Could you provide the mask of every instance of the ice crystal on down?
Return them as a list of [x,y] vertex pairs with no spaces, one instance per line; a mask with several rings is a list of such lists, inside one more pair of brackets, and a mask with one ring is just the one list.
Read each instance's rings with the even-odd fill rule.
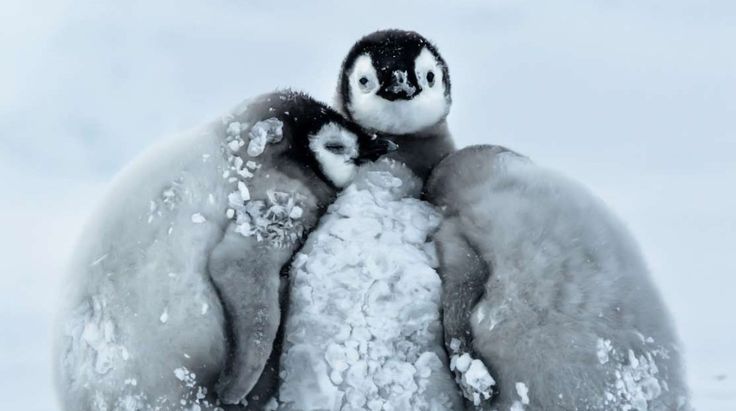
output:
[[[183,366],[173,370],[173,374],[176,379],[180,381],[183,386],[187,388],[187,398],[182,398],[179,402],[182,410],[200,411],[204,406],[205,409],[209,409],[214,406],[206,399],[208,391],[207,388],[198,384],[196,374]],[[222,411],[222,409],[218,407],[214,407],[214,411]]]
[[517,400],[518,401],[514,401],[509,409],[509,411],[523,411],[525,410],[523,405],[522,402]]
[[262,154],[267,144],[275,144],[280,142],[283,137],[283,123],[276,118],[269,118],[269,119],[257,122],[251,129],[249,133],[249,142],[247,150],[248,155],[252,157],[258,156]]
[[461,350],[462,342],[454,337],[449,344],[452,352],[450,358],[450,368],[455,374],[455,379],[465,397],[472,402],[476,406],[480,405],[482,401],[490,398],[492,393],[492,387],[495,385],[495,381],[490,374],[488,370],[481,360],[472,358],[470,354]]
[[164,310],[160,316],[159,319],[162,324],[168,323],[167,322],[169,317],[168,313],[168,309],[164,309]]
[[606,364],[609,360],[609,354],[612,350],[611,341],[606,339],[599,338],[597,341],[597,349],[596,354],[600,364],[602,365]]
[[247,123],[241,123],[237,121],[232,121],[227,124],[225,131],[226,138],[225,139],[225,145],[234,153],[240,150],[245,144],[245,143],[241,136],[242,132],[247,129],[248,125]]
[[150,201],[149,208],[148,223],[152,223],[155,218],[160,217],[167,211],[171,211],[175,210],[176,206],[182,199],[181,187],[183,182],[183,178],[178,178],[162,189],[160,195],[155,199]]
[[603,399],[603,405],[609,408],[620,409],[624,411],[634,410],[647,411],[649,402],[659,397],[663,390],[667,390],[667,385],[658,378],[659,370],[655,362],[656,357],[667,358],[668,354],[665,349],[653,344],[653,340],[642,338],[642,340],[652,346],[643,353],[636,353],[630,349],[623,352],[616,349],[609,340],[599,338],[597,342],[596,353],[601,364],[611,363],[614,368],[613,380],[609,383]]
[[[301,199],[299,194],[282,192],[275,190],[267,191],[267,200],[252,200],[247,182],[261,166],[253,160],[244,161],[237,153],[245,144],[240,136],[248,127],[246,123],[231,121],[226,128],[226,144],[233,153],[226,153],[230,167],[223,172],[223,178],[235,185],[235,189],[228,196],[228,207],[225,212],[227,217],[235,220],[237,232],[245,236],[254,236],[259,241],[266,241],[277,247],[283,247],[297,241],[303,234],[304,229],[301,220],[303,210],[300,205]],[[255,123],[248,133],[248,141],[247,153],[252,157],[259,156],[264,152],[266,145],[279,143],[283,137],[283,123],[275,117]]]
[[529,396],[528,397],[529,389],[524,382],[516,382],[515,387],[516,391],[520,398],[522,404],[527,405],[530,403]]
[[85,344],[77,344],[86,348],[79,356],[88,356],[94,359],[91,370],[78,370],[82,372],[93,371],[98,374],[103,375],[115,368],[123,361],[127,361],[129,357],[126,348],[118,343],[115,325],[107,312],[106,302],[102,297],[95,296],[79,306],[73,316],[79,321],[71,323],[66,332],[68,336]]
[[248,201],[251,199],[250,194],[250,192],[247,186],[241,181],[239,181],[237,185],[239,195],[243,202]]
[[[232,162],[231,163],[233,170],[238,175],[243,178],[247,179],[253,177],[253,173],[248,169],[250,168],[243,167],[244,163],[241,157],[237,156],[233,156]],[[248,163],[252,163],[250,160]]]
[[283,247],[296,242],[303,236],[304,228],[301,218],[302,212],[300,195],[296,193],[291,193],[268,190],[267,195],[267,200],[251,200],[243,195],[241,190],[229,194],[229,205],[233,212],[237,226],[236,231],[246,237],[255,236],[258,241],[266,241],[277,247]]
[[327,212],[292,266],[290,308],[286,324],[284,349],[281,360],[280,410],[437,410],[460,409],[460,399],[444,353],[440,313],[441,281],[433,266],[427,241],[440,222],[439,214],[428,204],[413,198],[419,191],[419,183],[404,167],[387,162],[365,166]]
[[[103,298],[94,296],[78,307],[74,314],[75,321],[70,323],[67,329],[67,336],[79,341],[76,346],[80,347],[74,355],[93,359],[93,361],[81,361],[81,358],[73,357],[66,359],[80,365],[74,370],[78,373],[95,374],[87,378],[105,379],[114,373],[119,373],[123,370],[128,370],[130,356],[126,348],[119,343],[115,324],[107,312],[109,308]],[[164,396],[150,396],[144,393],[147,387],[145,382],[141,383],[133,372],[122,377],[119,392],[111,398],[101,391],[97,391],[93,394],[92,409],[99,410],[113,410],[126,411],[172,409],[162,406],[169,400]],[[207,400],[207,389],[198,384],[196,375],[183,366],[173,370],[168,378],[177,379],[187,390],[178,402],[182,410],[196,410],[207,409],[223,411]],[[160,316],[160,321],[165,324],[170,319],[166,308]]]

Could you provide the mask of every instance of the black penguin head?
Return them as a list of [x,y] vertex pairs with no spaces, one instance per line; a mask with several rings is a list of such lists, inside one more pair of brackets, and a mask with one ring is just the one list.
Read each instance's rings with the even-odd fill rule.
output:
[[426,39],[416,32],[399,30],[376,31],[364,37],[353,46],[343,63],[338,86],[339,103],[344,114],[364,127],[389,134],[411,134],[441,122],[448,115],[451,103],[450,82],[447,65],[435,47]]
[[344,118],[341,114],[303,93],[288,91],[283,91],[264,96],[262,102],[266,104],[267,113],[264,117],[277,117],[283,124],[283,142],[275,147],[277,156],[283,161],[287,161],[311,168],[321,179],[335,187],[342,188],[352,181],[359,165],[364,162],[373,161],[390,151],[396,150],[397,146],[389,140],[368,133],[355,124]]

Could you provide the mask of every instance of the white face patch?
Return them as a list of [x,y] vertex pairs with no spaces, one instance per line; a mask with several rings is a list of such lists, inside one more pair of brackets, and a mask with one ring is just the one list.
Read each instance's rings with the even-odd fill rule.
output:
[[394,134],[404,134],[413,133],[435,124],[445,118],[449,112],[450,104],[449,100],[445,95],[445,85],[443,79],[443,71],[438,61],[428,49],[424,48],[415,60],[415,73],[422,91],[411,100],[401,100],[389,101],[376,94],[381,86],[378,82],[376,71],[368,54],[361,55],[356,60],[348,79],[349,83],[350,102],[347,108],[352,116],[360,125],[382,132]]
[[312,151],[322,171],[326,177],[330,179],[335,186],[342,188],[351,182],[357,171],[357,166],[354,161],[359,152],[357,136],[335,123],[328,123],[310,137],[309,147]]
[[380,86],[375,68],[369,55],[363,54],[356,59],[353,67],[353,71],[349,77],[350,91],[358,94],[365,95],[375,94],[378,90]]

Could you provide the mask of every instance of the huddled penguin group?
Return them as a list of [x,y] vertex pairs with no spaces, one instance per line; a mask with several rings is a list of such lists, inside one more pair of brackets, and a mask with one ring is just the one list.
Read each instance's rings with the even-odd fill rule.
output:
[[[361,38],[345,57],[338,80],[335,110],[295,90],[275,92],[244,102],[215,122],[161,144],[121,173],[87,227],[76,250],[60,317],[54,358],[61,407],[66,411],[211,410],[273,409],[324,410],[482,409],[487,410],[688,410],[689,402],[681,355],[672,323],[633,238],[603,204],[577,183],[500,146],[474,146],[456,150],[447,122],[452,100],[448,66],[433,44],[415,32],[385,29]],[[324,379],[293,378],[293,369],[313,367],[322,349],[328,373]],[[383,236],[392,244],[368,256],[358,248]],[[313,300],[335,324],[306,315]],[[365,288],[350,282],[349,271],[371,282]],[[343,285],[347,291],[332,294],[316,284]],[[335,330],[323,345],[315,344],[323,330]],[[326,267],[336,270],[333,278],[314,275]],[[372,215],[366,226],[355,225],[363,212]],[[411,296],[399,306],[389,303],[400,296]],[[382,314],[393,321],[393,329],[381,321]]]

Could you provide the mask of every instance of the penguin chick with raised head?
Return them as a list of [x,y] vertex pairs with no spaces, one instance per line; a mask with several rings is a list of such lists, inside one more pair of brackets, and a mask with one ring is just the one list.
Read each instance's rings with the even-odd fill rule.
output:
[[[233,120],[253,125],[249,143],[235,152],[243,158],[257,156],[259,167],[247,182],[245,199],[241,190],[231,196],[231,206],[236,218],[228,228],[222,241],[214,248],[209,261],[209,272],[222,300],[229,324],[231,346],[229,359],[216,387],[220,400],[228,404],[239,403],[256,384],[271,353],[280,321],[279,295],[280,273],[301,245],[308,231],[315,226],[320,215],[334,199],[337,191],[352,180],[360,163],[376,159],[395,147],[390,141],[366,134],[333,110],[300,93],[286,92],[264,96],[249,105],[244,117]],[[271,144],[264,150],[264,142]]]
[[451,105],[451,84],[447,65],[435,46],[417,32],[400,30],[382,30],[365,36],[354,45],[344,60],[339,77],[336,104],[341,112],[363,127],[377,133],[388,135],[400,148],[390,156],[406,164],[424,181],[431,170],[441,159],[455,149],[446,121]]
[[428,199],[441,208],[445,217],[435,238],[443,283],[443,323],[446,341],[461,382],[474,382],[464,376],[469,358],[479,358],[491,370],[498,395],[490,401],[483,401],[471,384],[461,385],[466,396],[484,409],[587,410],[635,409],[661,411],[687,409],[688,397],[677,338],[667,309],[649,275],[636,242],[605,205],[581,185],[533,163],[523,157],[498,146],[471,146],[451,154],[435,168],[426,186]]

